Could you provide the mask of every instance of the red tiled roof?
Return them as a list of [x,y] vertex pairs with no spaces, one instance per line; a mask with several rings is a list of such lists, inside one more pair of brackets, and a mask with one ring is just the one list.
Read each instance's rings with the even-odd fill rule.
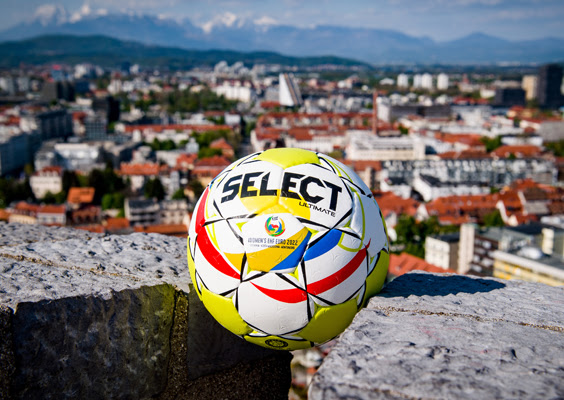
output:
[[107,218],[105,222],[105,228],[110,231],[111,230],[116,230],[125,229],[130,227],[130,223],[128,219],[123,217],[119,218]]
[[400,255],[390,254],[390,259],[388,271],[390,275],[399,276],[411,271],[418,270],[435,273],[456,273],[456,271],[445,269],[429,263],[422,259],[407,253],[401,253]]
[[24,201],[20,201],[15,205],[14,210],[18,214],[22,213],[26,214],[29,213],[34,214],[38,212],[39,206],[37,205],[28,203]]
[[231,161],[227,159],[227,158],[223,156],[215,155],[216,156],[203,158],[198,160],[195,165],[195,168],[202,167],[225,167],[231,164]]
[[10,213],[4,209],[0,209],[0,220],[7,221],[9,219]]
[[382,162],[375,160],[338,160],[351,168],[355,171],[364,171],[368,168],[372,168],[376,171],[382,171]]
[[176,163],[176,167],[182,169],[188,169],[193,168],[194,164],[198,158],[197,154],[181,154],[177,159]]
[[498,157],[503,158],[509,157],[512,154],[518,158],[536,157],[541,155],[541,150],[538,146],[530,145],[504,145],[492,151],[492,154]]
[[94,233],[105,233],[105,231],[104,227],[100,224],[94,224],[96,225],[80,226],[74,227],[74,229],[77,229],[87,231]]
[[227,150],[233,150],[233,147],[227,142],[225,138],[221,137],[221,138],[215,140],[210,143],[209,147],[211,148]]
[[186,225],[182,224],[170,224],[166,225],[162,224],[157,225],[139,226],[134,227],[135,232],[152,233],[157,233],[171,236],[180,237],[187,237],[188,234]]
[[134,164],[126,163],[121,163],[119,173],[122,175],[133,175],[152,176],[156,176],[161,173],[166,173],[168,170],[168,166],[166,165],[161,166],[155,163]]
[[62,176],[63,172],[63,168],[59,166],[47,166],[38,171],[34,172],[33,176],[40,176],[47,173],[54,173],[60,176]]
[[129,125],[125,126],[125,133],[132,133],[137,130],[142,131],[149,131],[157,133],[160,133],[166,130],[187,131],[191,131],[200,133],[218,130],[227,130],[231,131],[233,129],[228,125],[215,125],[211,124],[207,125],[179,124],[161,125],[154,124],[156,125]]
[[397,195],[392,192],[381,192],[375,194],[375,198],[382,212],[385,217],[393,212],[398,215],[403,214],[415,216],[417,211],[419,204],[416,200],[410,198],[408,199],[404,199]]
[[68,194],[67,198],[67,202],[74,204],[87,204],[93,202],[95,192],[95,188],[91,187],[71,187]]
[[43,205],[38,207],[37,213],[50,214],[65,214],[66,212],[66,207],[63,205]]

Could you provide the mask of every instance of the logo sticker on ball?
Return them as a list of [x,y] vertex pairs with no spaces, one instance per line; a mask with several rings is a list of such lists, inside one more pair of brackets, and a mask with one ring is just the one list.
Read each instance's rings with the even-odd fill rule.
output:
[[270,339],[265,341],[266,344],[272,347],[280,349],[288,346],[288,343],[282,340],[276,339]]
[[275,216],[270,216],[266,221],[265,225],[265,229],[268,234],[269,235],[273,237],[277,237],[281,235],[285,232],[285,226],[284,222],[281,217]]

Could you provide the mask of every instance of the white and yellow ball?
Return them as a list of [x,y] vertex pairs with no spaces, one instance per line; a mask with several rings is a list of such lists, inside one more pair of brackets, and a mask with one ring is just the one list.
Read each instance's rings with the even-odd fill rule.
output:
[[221,325],[246,340],[268,348],[291,350],[310,347],[327,341],[337,336],[349,325],[357,311],[364,306],[367,300],[381,289],[386,277],[389,259],[386,229],[380,210],[369,189],[352,170],[333,158],[306,150],[283,148],[268,150],[240,159],[225,169],[208,186],[197,203],[190,225],[188,243],[188,262],[192,281],[200,298],[208,310]]

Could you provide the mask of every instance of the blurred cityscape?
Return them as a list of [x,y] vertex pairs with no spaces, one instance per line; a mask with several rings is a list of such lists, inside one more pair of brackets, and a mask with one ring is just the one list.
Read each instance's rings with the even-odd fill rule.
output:
[[[563,71],[562,64],[474,66],[398,66],[374,67],[330,64],[298,65],[222,61],[183,69],[151,66],[121,61],[116,65],[64,61],[59,63],[25,64],[0,68],[0,221],[70,227],[104,234],[157,233],[185,238],[192,211],[203,189],[218,173],[239,157],[276,147],[294,147],[325,153],[347,164],[371,188],[386,221],[391,245],[389,280],[412,270],[476,275],[564,285],[564,122]],[[303,398],[311,376],[332,345],[296,353],[294,360],[294,390],[291,396]]]

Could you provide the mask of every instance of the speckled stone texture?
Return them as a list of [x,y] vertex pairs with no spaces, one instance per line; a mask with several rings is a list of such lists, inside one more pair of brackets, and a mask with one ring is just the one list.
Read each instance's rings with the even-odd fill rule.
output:
[[126,236],[104,236],[70,229],[12,224],[0,224],[0,370],[0,399],[54,399],[77,398],[100,399],[143,399],[147,398],[180,399],[200,398],[198,382],[208,382],[219,397],[229,398],[230,389],[241,385],[239,371],[253,370],[262,374],[246,376],[248,387],[267,385],[263,390],[273,393],[272,399],[287,396],[290,384],[289,360],[278,353],[249,344],[219,326],[209,315],[197,297],[193,295],[187,266],[185,240],[158,235],[135,234]]
[[410,273],[394,280],[357,315],[314,377],[309,390],[309,398],[313,400],[353,399],[564,399],[564,288],[517,281],[508,281],[462,276]]

